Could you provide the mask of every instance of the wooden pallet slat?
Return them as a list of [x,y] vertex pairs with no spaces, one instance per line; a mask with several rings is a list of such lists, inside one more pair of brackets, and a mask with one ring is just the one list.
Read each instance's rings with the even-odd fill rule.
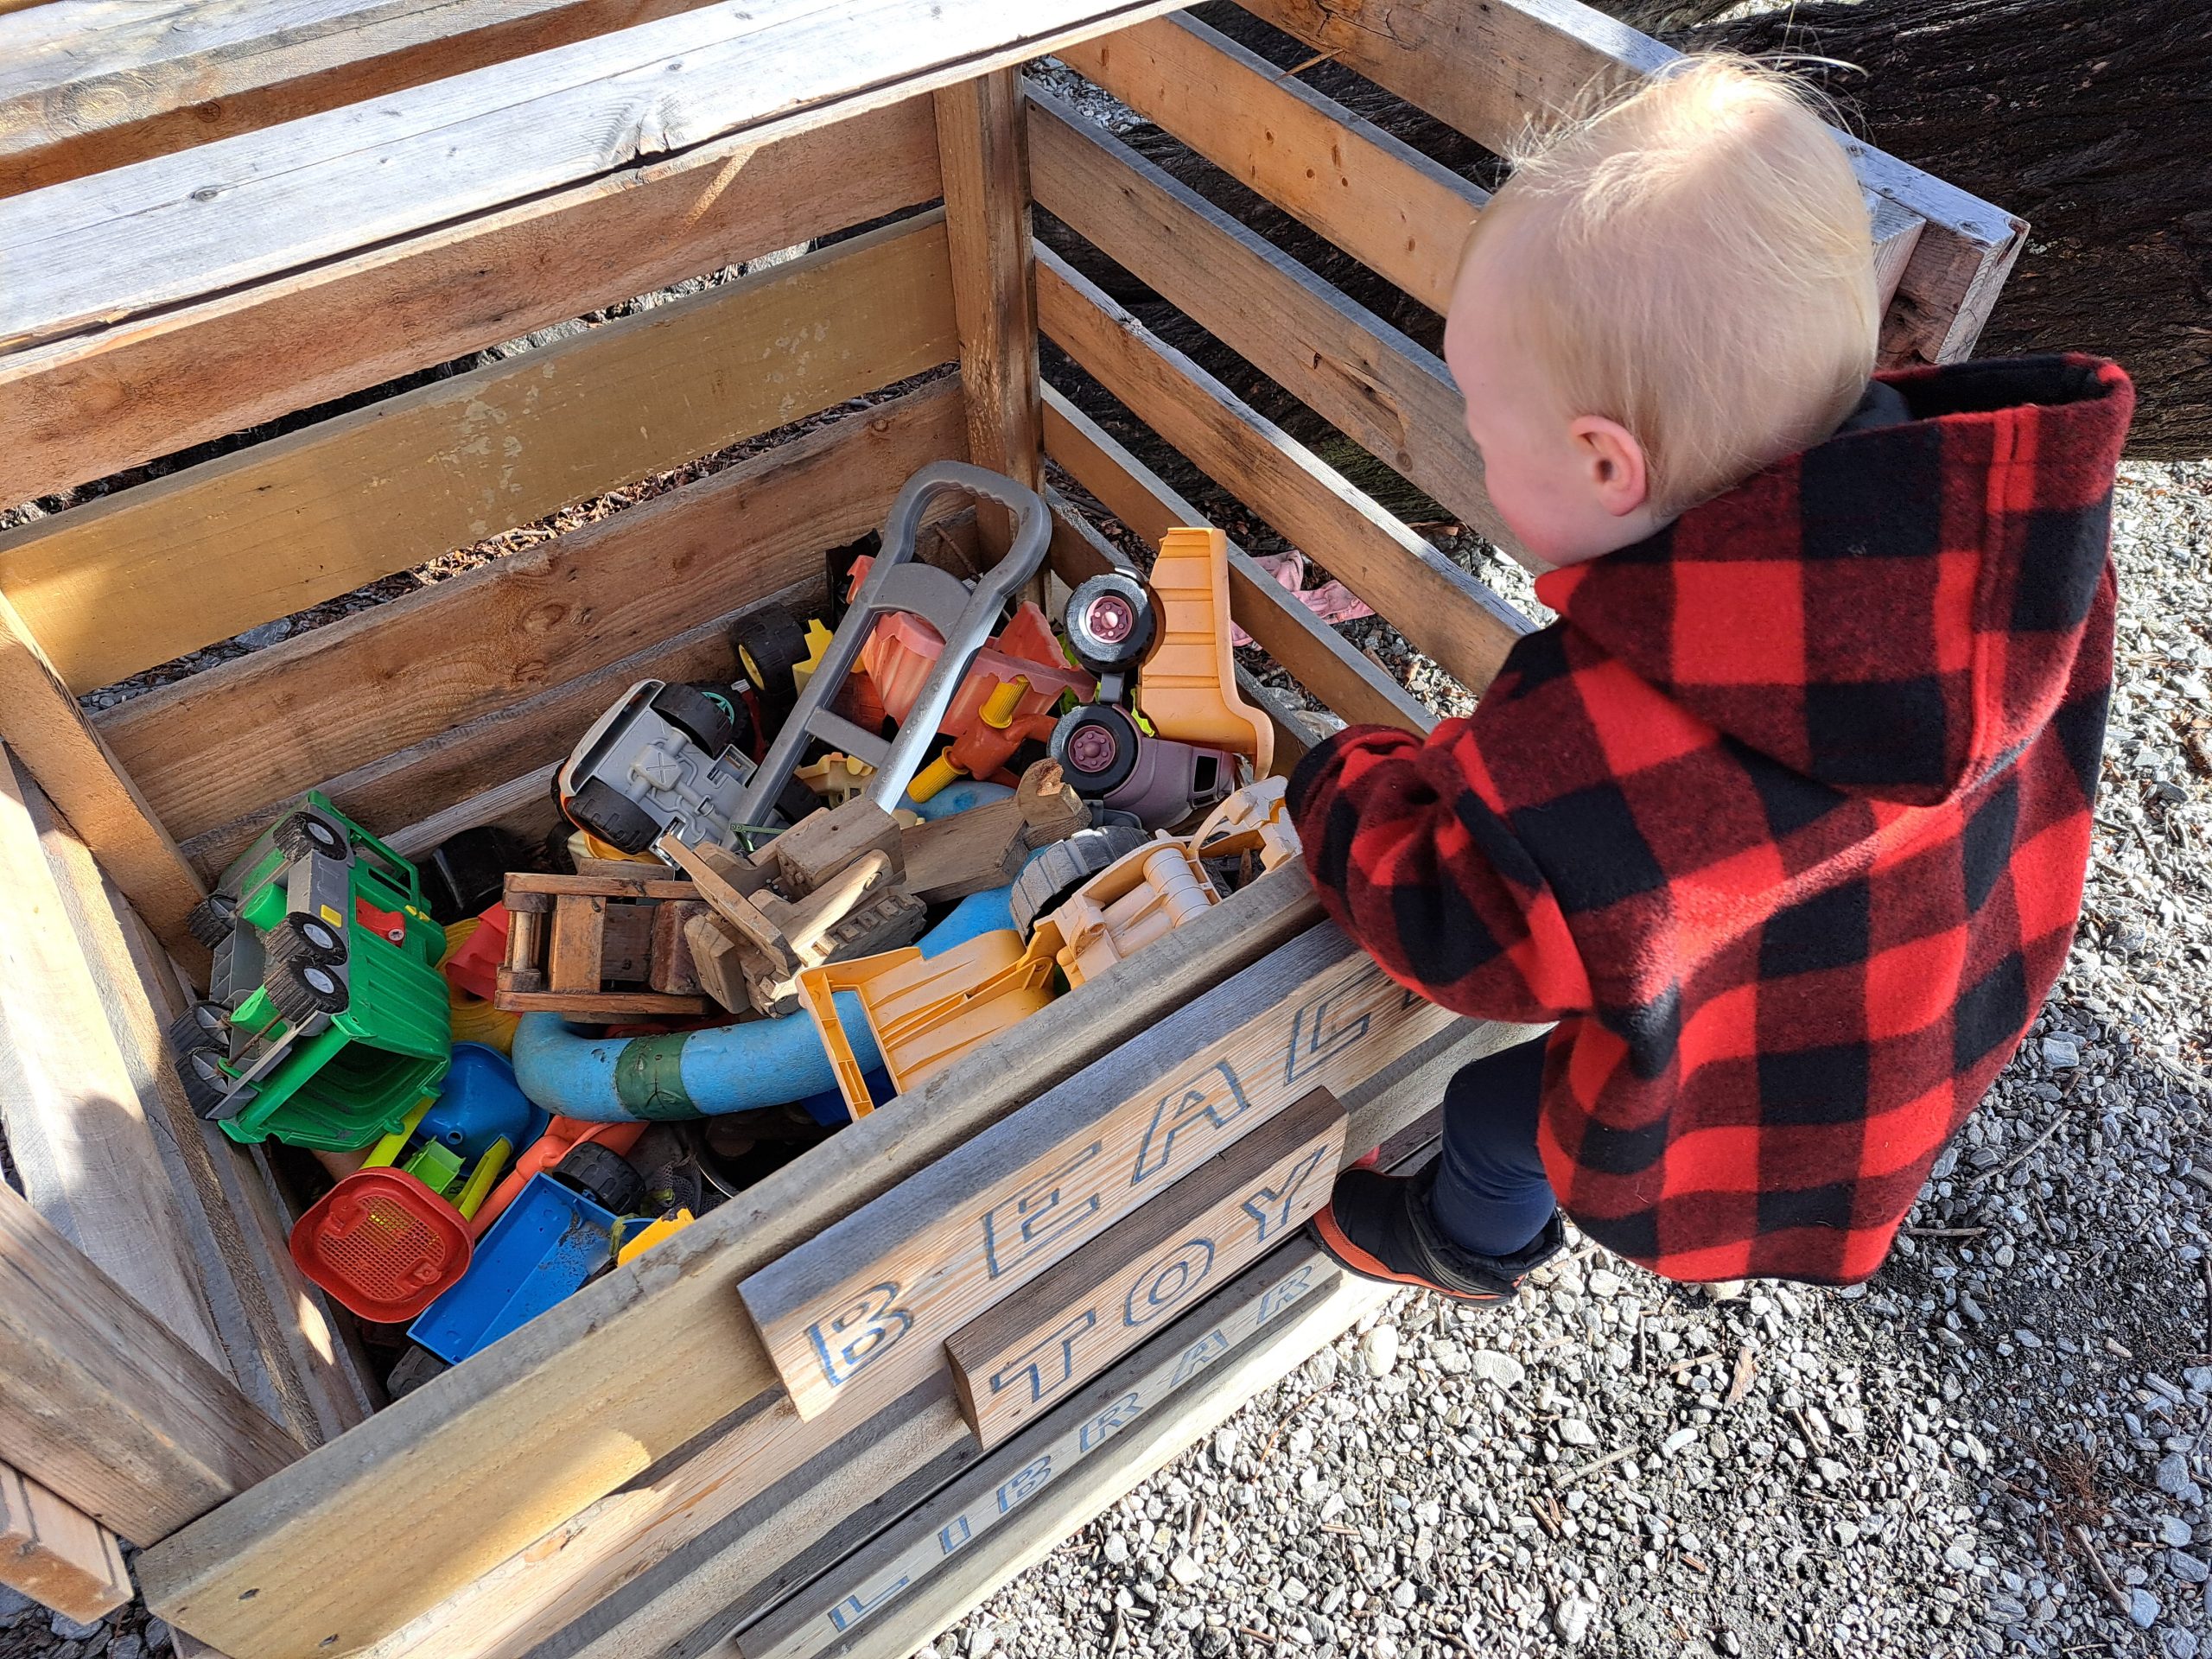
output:
[[[1370,0],[1351,8],[1325,0],[1237,0],[1249,11],[1493,149],[1502,149],[1529,126],[1554,120],[1593,86],[1620,86],[1659,71],[1678,55],[1672,49],[1577,0]],[[1851,137],[1838,133],[1864,187],[1904,209],[1905,219],[1877,211],[1875,227],[1886,270],[1897,269],[1897,297],[1882,340],[1885,361],[1948,362],[1967,355],[2025,239],[2026,224],[2002,210]]]
[[0,735],[89,842],[97,846],[102,867],[168,947],[188,963],[205,961],[205,953],[191,938],[184,920],[207,891],[154,811],[85,716],[51,660],[5,593],[0,591]]
[[1465,428],[1462,401],[1441,360],[1046,92],[1031,89],[1033,179],[1038,202],[1382,461],[1497,543],[1509,537],[1483,488],[1480,457]]
[[925,203],[940,193],[929,100],[912,98],[838,124],[782,137],[741,137],[402,239],[94,333],[0,356],[0,414],[11,441],[0,454],[0,499],[32,499],[357,391],[681,280],[776,252],[819,234]]
[[[903,478],[928,461],[961,453],[962,420],[958,387],[948,382],[903,394],[594,524],[121,703],[98,716],[96,726],[167,825],[188,839],[315,782],[333,778],[659,644],[686,626],[817,578],[819,549],[854,538],[878,522]],[[278,706],[288,717],[272,727],[268,710]]]
[[134,1590],[116,1535],[35,1481],[0,1463],[0,1582],[83,1624],[92,1624],[132,1599]]
[[0,585],[70,686],[86,690],[548,512],[557,506],[766,431],[950,359],[955,348],[941,215],[889,226],[798,260],[217,460],[0,537]]
[[1440,315],[1447,309],[1463,245],[1489,194],[1192,17],[1179,13],[1083,42],[1062,53],[1062,60],[1249,188],[1281,207]]
[[704,0],[297,0],[278,8],[260,0],[198,0],[198,3],[127,4],[81,0],[16,16],[0,29],[0,195],[140,161],[704,4]]
[[1038,282],[1040,322],[1048,335],[1149,426],[1381,613],[1415,646],[1472,691],[1486,687],[1512,643],[1531,626],[1495,594],[1239,399],[1185,355],[1168,346],[1050,250],[1039,248]]
[[827,8],[816,0],[755,0],[754,4],[692,11],[169,156],[0,200],[0,346],[32,341],[130,317],[622,169],[748,130],[801,130],[1049,52],[1069,40],[1172,9],[1169,0],[1033,0],[1015,16],[996,0],[945,0],[921,13],[902,0],[863,0]]

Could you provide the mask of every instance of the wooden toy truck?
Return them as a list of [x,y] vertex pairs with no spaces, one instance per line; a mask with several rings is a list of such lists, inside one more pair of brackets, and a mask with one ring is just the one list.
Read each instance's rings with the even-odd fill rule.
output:
[[[60,4],[0,15],[0,502],[28,501],[181,453],[188,463],[0,534],[0,1063],[8,1142],[29,1198],[0,1190],[0,1576],[82,1618],[126,1596],[118,1535],[156,1612],[228,1656],[906,1653],[1377,1303],[1294,1237],[1306,1181],[1414,1124],[1457,1063],[1521,1036],[1411,1004],[1322,921],[1299,868],[1279,868],[419,1390],[383,1404],[340,1318],[289,1269],[289,1203],[260,1158],[194,1121],[160,1055],[160,1030],[207,966],[184,925],[207,880],[299,790],[315,786],[408,855],[475,823],[543,830],[549,772],[595,713],[635,680],[728,677],[728,625],[753,605],[818,598],[823,551],[874,528],[902,480],[932,458],[970,459],[1036,485],[1046,455],[1144,539],[1205,519],[1038,372],[1042,338],[1474,690],[1528,624],[1468,574],[1029,237],[1035,203],[1456,516],[1491,522],[1441,361],[1022,78],[1021,64],[1052,53],[1433,310],[1483,192],[1157,0],[855,0],[841,6],[526,0],[498,8],[300,0],[278,24],[226,0],[70,38]],[[1243,0],[1294,39],[1492,147],[1598,77],[1646,74],[1669,54],[1573,0]],[[1854,142],[1879,241],[1892,361],[1966,353],[2025,232],[2003,212]],[[80,696],[630,481],[779,430],[779,441],[619,512],[87,715]],[[1429,726],[1433,713],[1236,552],[1233,615],[1301,685],[1344,718]],[[308,411],[645,293],[754,261],[754,271],[331,416]],[[1226,1250],[1251,1267],[1173,1279],[1154,1202],[1193,1205],[1190,1226],[1232,1229],[1262,1196],[1281,1230]],[[1155,1319],[1029,1375],[1017,1361],[1096,1301],[1142,1282]],[[1058,499],[1051,568],[1071,584],[1120,560],[1087,518]],[[1286,770],[1311,740],[1300,717],[1249,683]],[[276,423],[282,435],[194,460],[194,446]]]

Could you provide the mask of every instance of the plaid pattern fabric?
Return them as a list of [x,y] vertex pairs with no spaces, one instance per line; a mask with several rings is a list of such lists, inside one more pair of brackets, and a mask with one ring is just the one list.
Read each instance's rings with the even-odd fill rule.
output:
[[1911,413],[1905,423],[1844,433],[1695,509],[1650,540],[1538,582],[1561,620],[1520,641],[1473,716],[1443,721],[1427,740],[1379,727],[1348,728],[1305,758],[1289,792],[1313,878],[1328,910],[1400,982],[1451,1009],[1501,1020],[1559,1022],[1548,1044],[1539,1148],[1564,1209],[1605,1245],[1672,1278],[1859,1281],[1878,1267],[1940,1152],[2013,1051],[2062,968],[2081,904],[2111,670],[2110,493],[2133,392],[2117,366],[2075,356],[1966,365],[1891,376]]

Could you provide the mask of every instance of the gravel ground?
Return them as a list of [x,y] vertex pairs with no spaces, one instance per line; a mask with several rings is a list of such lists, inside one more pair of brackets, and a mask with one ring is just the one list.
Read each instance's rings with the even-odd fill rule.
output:
[[[2115,522],[2122,599],[2118,691],[2083,927],[2064,979],[2016,1060],[1943,1160],[1892,1259],[1868,1287],[1838,1293],[1762,1283],[1700,1290],[1669,1285],[1585,1242],[1510,1310],[1466,1310],[1411,1292],[1102,1518],[935,1645],[938,1654],[1362,1655],[1907,1656],[2211,1653],[2212,1262],[2205,1255],[2212,1186],[2206,1152],[2212,880],[2212,463],[2126,468]],[[1432,672],[1384,623],[1347,630],[1447,713]]]

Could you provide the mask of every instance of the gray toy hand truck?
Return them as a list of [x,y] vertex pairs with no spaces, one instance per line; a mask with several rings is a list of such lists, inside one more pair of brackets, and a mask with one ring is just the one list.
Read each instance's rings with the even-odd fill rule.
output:
[[[863,796],[887,813],[897,807],[938,735],[939,724],[1007,605],[1039,566],[1051,536],[1049,512],[1040,496],[1002,475],[965,463],[940,461],[919,469],[905,484],[887,515],[880,553],[803,694],[738,800],[733,818],[759,823],[789,780],[810,738],[818,738],[877,769]],[[887,741],[834,713],[829,704],[844,684],[879,617],[902,611],[925,620],[944,640],[944,648],[895,738]],[[950,492],[963,492],[1004,505],[1017,519],[1008,553],[973,585],[913,558],[924,510],[934,497]]]

